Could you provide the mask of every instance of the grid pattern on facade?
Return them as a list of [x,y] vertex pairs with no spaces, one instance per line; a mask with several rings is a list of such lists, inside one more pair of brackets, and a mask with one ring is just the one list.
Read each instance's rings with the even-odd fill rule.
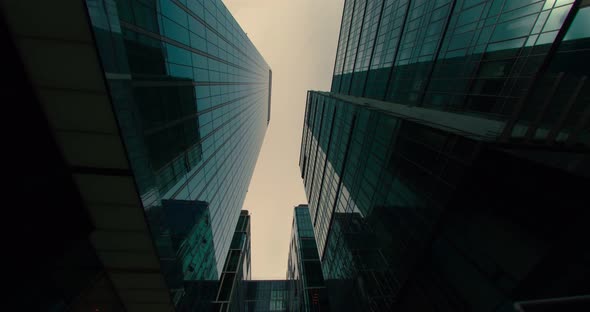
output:
[[[332,92],[366,97],[398,103],[484,116],[500,120],[508,120],[505,136],[514,135],[522,136],[528,130],[527,139],[566,141],[570,131],[583,128],[589,122],[583,115],[584,102],[588,97],[587,74],[568,65],[560,56],[558,51],[569,50],[570,57],[582,64],[587,55],[588,25],[582,21],[588,10],[587,5],[573,0],[553,1],[480,0],[476,1],[377,1],[348,0],[345,4],[332,84]],[[572,104],[560,105],[546,98],[568,93]],[[577,130],[569,141],[583,142]],[[515,122],[523,123],[524,129],[513,129]]]
[[[512,299],[523,295],[518,289],[536,292],[532,275],[554,274],[539,267],[532,269],[541,257],[539,253],[526,251],[550,248],[539,240],[542,230],[530,227],[511,212],[540,216],[545,212],[526,212],[530,205],[522,202],[538,198],[560,201],[549,194],[532,194],[542,186],[533,181],[546,179],[543,185],[552,185],[551,176],[561,176],[553,168],[570,172],[572,182],[586,167],[583,158],[590,142],[590,116],[588,75],[590,2],[586,1],[449,0],[379,1],[346,0],[344,9],[332,83],[331,93],[308,92],[299,163],[326,282],[342,289],[346,296],[362,299],[358,309],[379,311],[458,310],[507,309]],[[572,207],[580,207],[580,193],[574,181],[572,185]],[[523,252],[509,260],[499,256],[514,248]],[[485,240],[478,234],[504,242],[502,246],[482,244]],[[513,231],[519,242],[504,240],[502,230]],[[578,287],[575,280],[564,281],[558,287]],[[492,195],[474,207],[483,193]],[[464,236],[474,238],[471,246],[463,240]],[[548,168],[533,167],[533,163],[544,163]],[[545,263],[559,263],[549,255]]]
[[100,56],[111,92],[114,106],[145,209],[160,205],[160,199],[197,200],[208,202],[218,271],[220,272],[247,189],[268,123],[270,111],[270,68],[220,0],[193,1],[159,0],[87,0],[87,4]]
[[250,216],[248,211],[242,210],[238,220],[238,223],[233,234],[230,249],[227,255],[221,276],[219,289],[214,304],[218,306],[220,311],[238,311],[243,303],[243,290],[242,283],[250,278]]
[[[394,117],[357,105],[333,98],[326,94],[311,92],[308,104],[308,114],[335,115],[332,129],[319,132],[319,142],[325,136],[332,136],[332,148],[318,143],[316,149],[328,152],[325,158],[332,169],[328,170],[304,168],[307,177],[313,176],[323,180],[322,196],[310,197],[310,207],[316,206],[314,229],[325,278],[331,279],[354,278],[359,275],[383,294],[393,294],[398,284],[405,279],[413,258],[419,254],[422,246],[441,214],[442,208],[477,151],[477,143],[465,138]],[[318,136],[310,125],[305,124],[305,136]],[[305,148],[303,153],[311,159],[310,153],[316,152],[311,145]],[[369,297],[380,298],[380,293],[374,293]],[[305,180],[306,186],[315,181]],[[385,231],[380,237],[378,230]],[[385,300],[390,304],[393,298]]]
[[217,265],[215,257],[208,207],[206,202],[175,200],[163,200],[162,206],[156,206],[146,212],[147,220],[150,225],[151,235],[157,250],[160,261],[160,269],[172,294],[173,300],[176,306],[181,300],[185,292],[184,281],[216,280],[218,276]]
[[293,300],[290,294],[291,290],[294,286],[293,281],[283,280],[258,280],[254,281],[247,281],[243,283],[244,291],[244,296],[245,302],[242,311],[253,312],[287,311],[293,311],[289,308],[291,305],[290,300]]

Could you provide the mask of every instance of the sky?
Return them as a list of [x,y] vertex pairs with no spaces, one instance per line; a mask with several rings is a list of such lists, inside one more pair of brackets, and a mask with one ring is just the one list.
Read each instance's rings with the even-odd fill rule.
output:
[[344,0],[222,0],[270,66],[273,74],[271,104],[271,118],[243,208],[251,212],[251,266],[253,279],[285,279],[286,273],[294,205],[307,203],[298,165],[307,90],[329,90],[332,76]]

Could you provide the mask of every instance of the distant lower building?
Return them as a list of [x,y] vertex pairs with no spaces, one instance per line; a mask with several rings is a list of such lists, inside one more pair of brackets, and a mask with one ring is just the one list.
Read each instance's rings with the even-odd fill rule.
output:
[[182,200],[163,200],[161,206],[152,206],[146,213],[156,248],[160,251],[158,255],[160,260],[161,270],[171,291],[174,302],[177,304],[184,294],[184,282],[202,280],[212,281],[218,279],[217,266],[214,254],[214,248],[210,221],[209,206],[206,202]]
[[299,302],[299,307],[294,307],[294,311],[325,311],[329,310],[328,296],[325,285],[320,261],[308,207],[307,205],[299,205],[294,208],[294,213],[291,237],[287,274],[287,279],[295,281],[294,295],[300,298]]
[[251,279],[251,269],[250,218],[248,211],[242,210],[233,236],[231,242],[229,251],[224,264],[220,279],[220,284],[218,293],[214,301],[215,311],[240,311],[244,301],[243,286],[244,281]]
[[244,304],[243,283],[251,278],[250,259],[250,216],[248,210],[242,210],[236,227],[233,233],[229,251],[225,260],[221,276],[219,280],[215,279],[210,281],[198,280],[185,280],[184,285],[185,293],[181,301],[177,306],[178,311],[216,311],[220,312],[233,311],[242,311]]
[[250,280],[243,283],[244,303],[240,311],[253,312],[282,311],[300,311],[298,308],[292,308],[298,306],[298,297],[293,297],[292,294],[296,286],[294,280]]

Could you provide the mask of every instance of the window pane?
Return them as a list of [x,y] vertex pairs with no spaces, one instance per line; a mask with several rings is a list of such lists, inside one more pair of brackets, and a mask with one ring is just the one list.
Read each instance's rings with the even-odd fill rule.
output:
[[590,7],[586,7],[579,10],[577,14],[564,39],[565,40],[573,40],[582,38],[586,38],[590,37]]

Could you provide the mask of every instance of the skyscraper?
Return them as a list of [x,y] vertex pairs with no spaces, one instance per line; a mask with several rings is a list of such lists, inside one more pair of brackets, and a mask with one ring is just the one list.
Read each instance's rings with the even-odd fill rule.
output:
[[391,1],[346,0],[344,10],[331,91],[336,93],[370,98],[395,103],[479,116],[499,122],[493,133],[505,141],[512,137],[551,144],[557,141],[573,145],[590,141],[587,130],[589,114],[587,103],[588,89],[586,82],[590,64],[584,61],[588,56],[588,18],[590,10],[585,1],[514,1],[510,0],[468,1]]
[[[589,214],[584,209],[584,185],[588,185],[589,120],[590,112],[587,87],[589,34],[586,19],[590,9],[584,1],[374,1],[350,0],[345,2],[331,92],[308,92],[301,149],[300,165],[326,285],[335,284],[354,301],[357,310],[441,311],[509,311],[514,301],[573,296],[590,292],[581,280],[589,278],[588,261],[572,242],[588,235]],[[576,267],[582,279],[570,275],[568,266]]]
[[295,280],[296,289],[295,293],[301,300],[296,301],[300,304],[297,310],[304,311],[324,311],[329,310],[328,297],[324,281],[316,243],[308,207],[307,205],[299,205],[294,208],[294,212],[288,263],[287,274],[287,280]]
[[179,1],[98,1],[88,0],[87,4],[99,53],[121,130],[145,210],[158,204],[161,199],[199,200],[208,202],[218,271],[220,271],[231,240],[231,235],[239,214],[270,117],[270,68],[220,0],[192,1],[185,4]]
[[[587,262],[583,251],[572,243],[589,235],[587,225],[590,220],[585,207],[584,185],[588,185],[588,178],[532,160],[515,149],[497,143],[483,140],[474,133],[467,133],[460,129],[451,130],[444,125],[430,123],[373,106],[366,98],[358,102],[344,101],[336,94],[310,92],[301,166],[324,275],[327,286],[334,285],[361,301],[359,309],[386,310],[396,308],[411,311],[441,306],[448,310],[465,309],[486,309],[492,306],[509,306],[512,300],[579,295],[589,291],[581,280],[588,277]],[[576,267],[582,279],[569,275],[567,267]],[[543,286],[536,279],[552,280],[551,288]],[[554,207],[559,207],[560,214],[555,215]],[[422,301],[426,306],[415,306]]]
[[[176,304],[183,280],[218,278],[221,273],[257,157],[270,117],[271,69],[221,1],[90,0],[53,3],[8,1],[2,3],[2,30],[11,60],[7,71],[12,77],[6,102],[22,103],[11,108],[14,121],[26,115],[32,123],[9,143],[16,151],[12,160],[14,170],[14,196],[22,198],[44,197],[44,204],[33,207],[25,214],[16,210],[19,219],[35,216],[17,242],[23,268],[22,303],[34,305],[21,310],[86,310],[168,311]],[[35,251],[23,247],[34,240],[41,246]],[[34,259],[44,254],[44,266],[38,266]],[[61,207],[51,213],[47,207]],[[169,280],[175,274],[180,280]]]

